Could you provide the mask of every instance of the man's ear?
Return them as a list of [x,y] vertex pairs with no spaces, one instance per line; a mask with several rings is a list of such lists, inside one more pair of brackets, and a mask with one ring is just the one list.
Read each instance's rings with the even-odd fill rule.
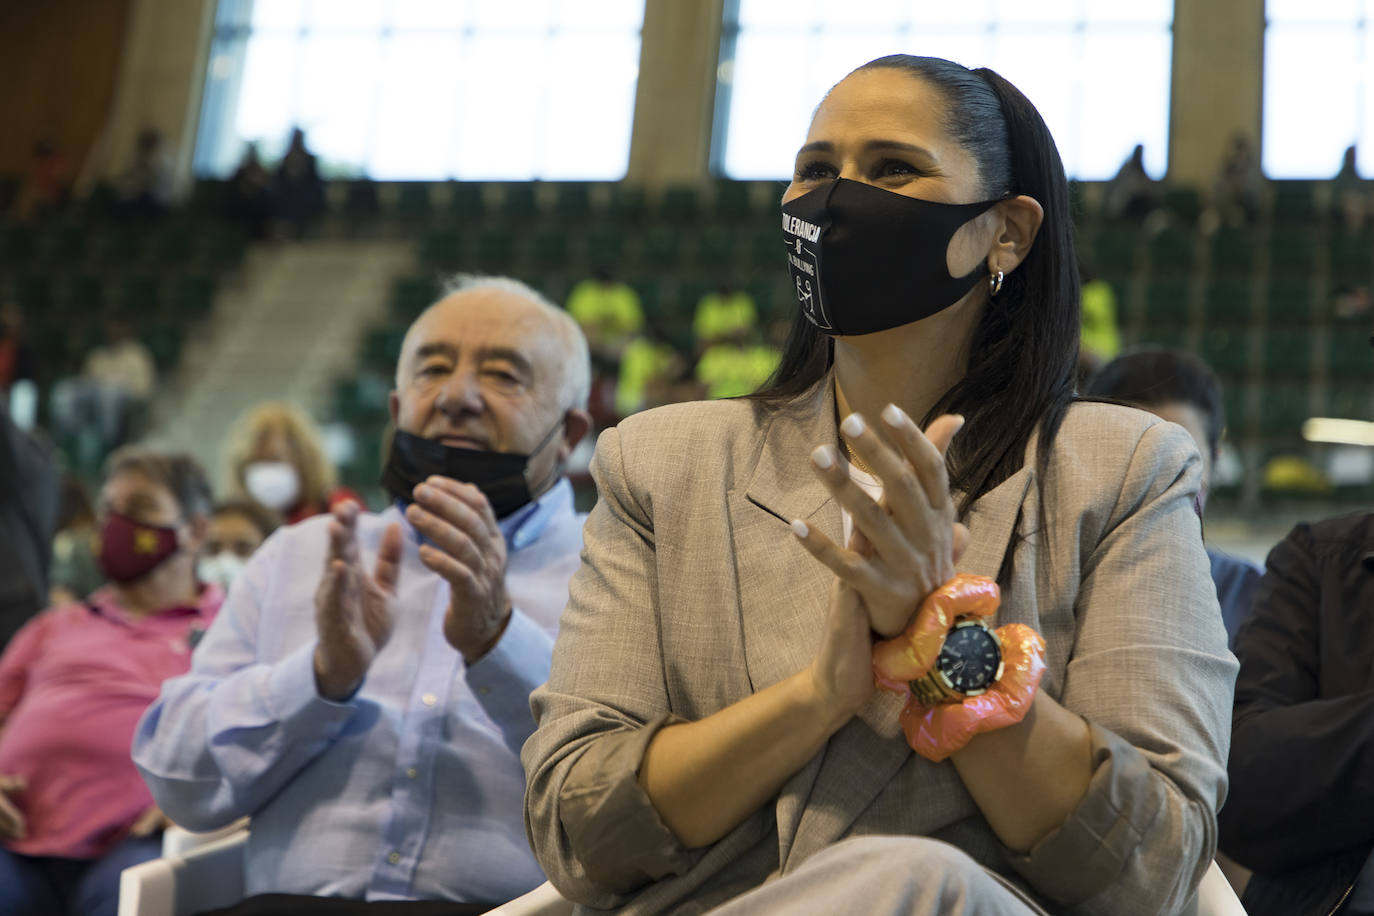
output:
[[577,408],[571,408],[564,415],[563,442],[559,450],[559,461],[566,461],[578,444],[590,430],[592,426],[592,419],[589,413],[585,410]]
[[999,217],[997,234],[989,255],[988,265],[991,272],[1001,271],[1008,275],[1020,265],[1028,254],[1043,222],[1044,212],[1039,202],[1027,195],[1019,195],[999,202],[994,206]]
[[389,391],[388,402],[388,407],[390,419],[393,426],[397,423],[399,408],[399,396],[396,390]]

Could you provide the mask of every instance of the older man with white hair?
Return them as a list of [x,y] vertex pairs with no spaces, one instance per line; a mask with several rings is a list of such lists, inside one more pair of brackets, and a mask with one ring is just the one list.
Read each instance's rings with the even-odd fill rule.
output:
[[488,277],[464,279],[414,321],[403,343],[390,405],[397,430],[382,482],[396,503],[381,514],[362,513],[352,504],[277,532],[254,556],[198,649],[189,674],[168,682],[139,725],[133,756],[158,802],[175,821],[193,829],[211,829],[250,815],[246,884],[251,897],[233,913],[370,912],[376,907],[355,901],[445,900],[471,904],[444,913],[476,912],[519,895],[544,880],[524,837],[519,749],[534,727],[527,695],[548,676],[552,644],[581,547],[581,523],[562,467],[591,424],[585,407],[590,374],[586,340],[568,315],[517,280]]

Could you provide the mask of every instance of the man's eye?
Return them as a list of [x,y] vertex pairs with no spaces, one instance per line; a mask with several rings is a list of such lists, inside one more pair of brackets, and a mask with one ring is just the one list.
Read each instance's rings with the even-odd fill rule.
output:
[[431,364],[421,368],[419,374],[423,377],[430,377],[438,375],[446,374],[448,370],[447,367],[441,364]]

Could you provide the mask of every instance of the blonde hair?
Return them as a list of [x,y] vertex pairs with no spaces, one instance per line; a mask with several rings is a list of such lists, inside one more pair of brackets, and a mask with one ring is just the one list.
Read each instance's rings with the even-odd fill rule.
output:
[[294,464],[300,476],[300,506],[328,507],[330,496],[337,484],[337,472],[325,455],[318,428],[308,415],[297,406],[283,402],[264,402],[245,412],[235,423],[227,440],[226,463],[230,487],[238,498],[249,498],[244,485],[244,469],[254,460],[265,438],[274,433],[281,433],[295,459]]

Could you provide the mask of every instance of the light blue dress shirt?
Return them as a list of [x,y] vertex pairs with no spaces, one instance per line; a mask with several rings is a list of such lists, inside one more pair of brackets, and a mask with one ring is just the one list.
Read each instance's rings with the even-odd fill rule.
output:
[[515,610],[498,646],[470,667],[442,636],[450,595],[448,583],[419,562],[417,534],[397,507],[358,518],[358,544],[365,569],[373,569],[382,532],[396,521],[406,534],[390,635],[353,698],[338,704],[319,697],[312,672],[316,636],[314,596],[326,564],[328,515],[279,531],[263,545],[234,585],[218,617],[194,653],[190,673],[164,683],[159,699],[145,712],[135,735],[132,755],[158,803],[174,821],[195,831],[216,828],[248,814],[253,819],[246,854],[246,890],[369,899],[440,899],[484,903],[510,900],[545,880],[527,845],[523,821],[524,778],[518,754],[534,727],[528,694],[548,677],[553,639],[579,557],[583,517],[574,513],[571,487],[564,479],[535,503],[500,521],[508,547],[507,588]]

